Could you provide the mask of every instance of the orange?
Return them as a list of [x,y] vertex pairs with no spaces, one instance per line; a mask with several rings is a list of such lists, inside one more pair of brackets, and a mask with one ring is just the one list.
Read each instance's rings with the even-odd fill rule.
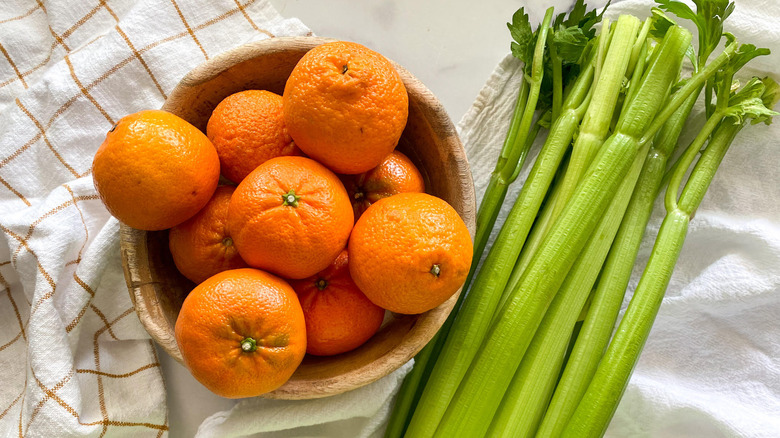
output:
[[307,52],[295,66],[286,83],[283,95],[284,118],[291,136],[303,152],[338,173],[353,174],[365,172],[378,165],[395,147],[404,129],[408,115],[408,94],[400,76],[390,61],[380,54],[356,43],[339,41],[320,45]]
[[282,96],[265,90],[246,90],[231,95],[220,102],[210,116],[207,127],[207,135],[216,148],[220,159],[222,174],[231,181],[238,183],[260,164],[273,157],[285,155],[301,155],[287,131],[283,117]]
[[305,316],[307,339],[307,354],[323,356],[335,355],[352,350],[363,344],[375,334],[380,327],[384,317],[385,310],[371,302],[360,290],[351,278],[348,265],[348,252],[344,249],[328,268],[307,279],[292,281],[291,285],[298,295]]
[[342,179],[352,202],[356,220],[373,203],[380,199],[400,193],[415,192],[424,192],[425,187],[421,173],[408,157],[399,151],[395,150],[390,154],[376,167],[364,173],[357,175],[343,175]]
[[175,337],[184,362],[197,381],[216,394],[228,398],[252,397],[274,390],[289,379],[304,357],[306,348],[305,322],[300,304],[293,290],[287,282],[273,275],[256,269],[245,268],[221,272],[211,277],[193,289],[184,301],[175,325]]
[[270,271],[287,278],[300,279],[313,275],[328,266],[345,246],[354,222],[350,201],[343,185],[335,174],[315,161],[304,157],[278,157],[267,161],[259,166],[241,182],[234,193],[230,203],[228,215],[228,229],[241,256],[249,265]]
[[471,237],[465,224],[455,210],[443,200],[424,193],[402,193],[378,201],[366,210],[355,225],[349,242],[350,272],[354,281],[369,299],[377,305],[397,313],[416,314],[432,309],[445,301],[457,291],[465,281],[471,263],[473,250]]
[[184,120],[168,112],[157,110],[146,110],[129,115],[121,119],[108,133],[95,155],[92,166],[93,181],[102,201],[110,213],[122,222],[134,228],[145,230],[161,230],[180,224],[194,215],[209,201],[217,186],[220,170],[219,160],[214,146],[202,132]]
[[217,188],[211,200],[194,216],[183,223],[172,228],[169,233],[169,246],[175,265],[184,276],[196,283],[200,283],[213,275],[225,270],[241,268],[248,266],[239,255],[226,228],[228,208],[231,196],[235,189],[235,186],[222,186]]

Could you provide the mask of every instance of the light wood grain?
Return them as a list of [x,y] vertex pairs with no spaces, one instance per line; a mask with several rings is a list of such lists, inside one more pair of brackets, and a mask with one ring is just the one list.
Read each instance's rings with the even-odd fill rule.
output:
[[[457,294],[437,308],[420,315],[390,315],[378,333],[362,346],[350,352],[330,357],[307,356],[292,378],[284,385],[263,397],[281,399],[308,399],[338,394],[370,383],[392,372],[408,361],[430,340],[449,314],[457,298]],[[330,40],[316,37],[294,37],[290,38],[275,38],[245,45],[214,58],[199,66],[182,79],[165,103],[163,109],[178,115],[204,131],[211,112],[220,101],[232,93],[247,89],[265,89],[281,94],[287,77],[301,56],[309,49]],[[445,110],[433,94],[410,73],[396,64],[409,94],[409,120],[397,148],[409,156],[422,172],[428,193],[442,198],[452,205],[464,220],[473,236],[475,228],[475,203],[474,188],[466,156],[455,129]],[[169,354],[178,361],[183,362],[172,332],[182,302],[194,285],[177,272],[168,249],[168,231],[146,232],[121,225],[120,246],[127,286],[140,320],[153,339]]]

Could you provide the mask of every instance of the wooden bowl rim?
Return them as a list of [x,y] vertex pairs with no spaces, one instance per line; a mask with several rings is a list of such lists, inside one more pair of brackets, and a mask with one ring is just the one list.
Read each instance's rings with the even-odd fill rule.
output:
[[[285,399],[303,399],[323,397],[342,393],[371,383],[393,372],[414,357],[427,343],[444,322],[455,304],[461,289],[449,299],[436,308],[419,315],[403,341],[385,354],[372,362],[331,379],[305,380],[291,380],[276,390],[262,395],[266,398]],[[276,37],[248,43],[225,52],[204,62],[185,75],[169,95],[161,109],[166,110],[174,106],[178,100],[184,99],[190,89],[212,80],[236,65],[261,56],[282,52],[292,48],[303,48],[307,50],[324,43],[338,40],[321,37]],[[122,262],[129,293],[137,314],[144,328],[161,348],[178,362],[184,365],[172,331],[157,321],[161,315],[157,310],[157,300],[147,303],[141,291],[145,288],[154,288],[154,280],[143,275],[136,266],[129,263],[137,247],[146,246],[147,231],[134,229],[120,222],[120,247]],[[462,209],[459,213],[466,224],[473,239],[476,226],[476,205],[474,185],[465,151],[452,121],[439,101],[429,89],[404,68],[391,60],[401,76],[410,94],[415,93],[436,117],[430,121],[433,132],[449,133],[446,137],[460,177],[455,181],[464,197]]]

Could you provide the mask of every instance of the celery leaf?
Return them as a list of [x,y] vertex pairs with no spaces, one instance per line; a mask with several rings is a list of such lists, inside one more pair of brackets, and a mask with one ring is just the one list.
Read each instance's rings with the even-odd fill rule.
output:
[[729,97],[728,106],[725,110],[725,115],[734,119],[734,123],[741,124],[749,120],[754,124],[762,122],[769,124],[771,117],[780,114],[772,110],[779,97],[777,83],[770,78],[761,79],[753,76],[744,86]]
[[703,66],[710,55],[718,45],[723,35],[723,21],[733,12],[735,5],[732,1],[726,0],[692,0],[696,7],[696,13],[686,4],[680,1],[674,0],[656,0],[660,8],[665,11],[673,14],[680,18],[690,20],[694,23],[698,30],[699,54],[699,66]]
[[756,46],[752,44],[741,44],[738,49],[737,53],[735,55],[724,68],[734,72],[736,72],[751,60],[759,56],[765,56],[770,54],[770,50],[767,48],[756,48]]
[[556,45],[557,53],[563,63],[577,63],[580,59],[585,48],[590,40],[579,27],[566,27],[560,26],[553,34],[552,42]]
[[762,80],[765,86],[765,90],[762,96],[765,106],[770,109],[774,108],[780,100],[780,85],[770,77],[764,77]]
[[652,19],[649,34],[652,38],[659,42],[662,40],[669,28],[676,25],[675,21],[668,17],[660,8],[651,8]]
[[522,61],[527,65],[531,64],[533,60],[533,54],[536,41],[536,35],[532,30],[527,12],[526,14],[523,8],[519,8],[513,15],[511,23],[507,23],[510,33],[514,41],[511,44],[511,51],[514,56]]

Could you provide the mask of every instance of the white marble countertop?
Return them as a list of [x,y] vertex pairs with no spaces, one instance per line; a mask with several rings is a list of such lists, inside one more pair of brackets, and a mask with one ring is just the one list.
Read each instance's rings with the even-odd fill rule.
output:
[[[532,22],[539,22],[548,6],[554,6],[562,12],[571,4],[571,0],[484,1],[458,0],[391,0],[364,2],[341,0],[320,1],[316,0],[270,0],[272,4],[283,17],[297,17],[317,35],[358,42],[381,53],[402,65],[418,78],[440,99],[453,121],[457,123],[469,107],[498,62],[509,53],[510,37],[506,25],[517,8],[524,5],[529,13]],[[235,401],[216,396],[197,383],[187,370],[160,350],[160,356],[168,395],[170,438],[193,437],[201,421],[213,413],[231,408]],[[589,1],[590,6],[602,5],[604,1]]]

